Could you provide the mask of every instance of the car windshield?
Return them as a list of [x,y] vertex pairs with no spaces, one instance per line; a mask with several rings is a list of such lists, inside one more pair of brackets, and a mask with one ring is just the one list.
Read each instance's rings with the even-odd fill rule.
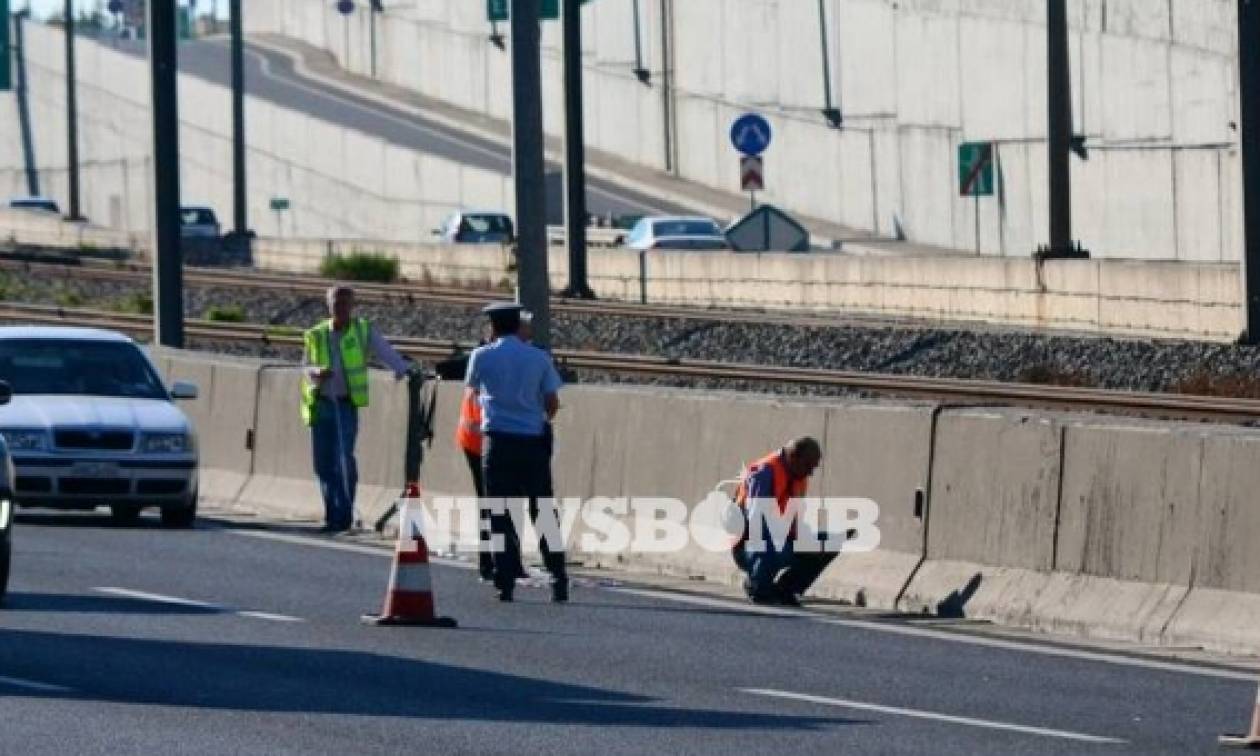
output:
[[653,224],[653,234],[657,237],[703,236],[721,236],[721,231],[715,222],[706,220],[672,220],[668,221],[658,221]]
[[471,232],[478,234],[500,234],[509,235],[512,231],[511,221],[505,215],[465,215],[464,220]]
[[50,394],[152,399],[166,399],[167,394],[159,378],[137,347],[132,343],[63,339],[14,339],[0,341],[0,379],[9,383],[15,395]]
[[216,223],[215,215],[210,210],[203,208],[186,208],[181,211],[181,223],[184,225],[212,225]]

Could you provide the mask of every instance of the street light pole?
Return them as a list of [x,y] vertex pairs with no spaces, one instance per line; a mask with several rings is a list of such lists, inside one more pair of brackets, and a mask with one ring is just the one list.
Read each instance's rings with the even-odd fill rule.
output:
[[513,150],[516,216],[518,230],[517,249],[518,283],[520,304],[533,312],[535,342],[542,346],[550,345],[548,250],[546,232],[546,205],[540,47],[540,0],[511,0],[511,50],[513,78]]
[[180,176],[178,139],[176,9],[176,0],[149,0],[147,9],[153,121],[153,155],[155,214],[153,233],[153,295],[155,324],[154,341],[162,346],[180,349],[184,346],[182,258],[180,243]]
[[232,101],[234,205],[234,233],[239,237],[246,236],[248,229],[247,180],[244,104],[243,21],[240,0],[230,0],[229,9],[230,18]]
[[1242,262],[1244,330],[1242,336],[1243,343],[1252,344],[1260,343],[1260,49],[1256,46],[1260,38],[1260,0],[1239,0],[1238,6],[1240,122],[1239,126],[1242,164],[1244,228],[1244,250]]
[[1052,257],[1070,254],[1072,242],[1071,186],[1069,155],[1072,131],[1068,26],[1066,0],[1047,0],[1048,94],[1049,214],[1050,243],[1048,252]]
[[587,267],[587,223],[588,217],[586,191],[582,56],[581,0],[563,0],[563,19],[566,128],[565,146],[566,212],[569,267],[568,285],[564,296],[589,299],[595,297],[588,284]]
[[69,204],[67,220],[81,221],[78,143],[77,90],[75,56],[75,24],[73,0],[64,0],[65,57],[67,112],[67,151]]

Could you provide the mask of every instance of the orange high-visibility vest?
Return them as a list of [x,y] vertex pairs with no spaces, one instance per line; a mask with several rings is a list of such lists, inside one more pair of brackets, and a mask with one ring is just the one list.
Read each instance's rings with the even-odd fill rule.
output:
[[781,450],[772,453],[749,466],[742,478],[734,499],[740,507],[745,507],[747,498],[747,480],[768,465],[773,471],[773,493],[781,513],[786,511],[791,499],[803,497],[807,492],[808,479],[793,480],[787,468]]
[[476,397],[470,393],[466,393],[461,403],[459,422],[456,430],[455,441],[458,447],[468,453],[480,456],[482,452],[483,440],[481,429],[482,416],[481,409]]

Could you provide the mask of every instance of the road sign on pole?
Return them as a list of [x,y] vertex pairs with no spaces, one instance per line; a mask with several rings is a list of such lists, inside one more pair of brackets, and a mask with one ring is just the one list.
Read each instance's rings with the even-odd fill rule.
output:
[[772,130],[768,121],[760,115],[750,113],[742,116],[733,123],[730,135],[732,144],[738,152],[744,155],[755,156],[762,154],[770,145],[772,137]]
[[971,142],[960,144],[958,154],[960,195],[966,197],[992,196],[995,190],[994,171],[994,146],[992,142]]
[[[487,0],[487,20],[492,23],[509,21],[510,17],[510,0]],[[560,18],[559,0],[541,0],[540,20],[556,20]],[[580,0],[580,4],[585,4],[590,0]]]
[[744,192],[755,192],[764,191],[765,187],[763,165],[763,160],[760,156],[748,155],[742,155],[740,161],[741,187]]

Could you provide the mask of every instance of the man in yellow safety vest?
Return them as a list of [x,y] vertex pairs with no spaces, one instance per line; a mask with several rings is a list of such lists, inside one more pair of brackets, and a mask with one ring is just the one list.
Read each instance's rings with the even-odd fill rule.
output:
[[365,319],[353,317],[354,291],[350,286],[338,285],[327,290],[327,302],[331,316],[304,333],[304,374],[301,386],[301,415],[305,424],[311,428],[314,469],[319,481],[325,512],[325,532],[345,532],[353,525],[357,470],[354,451],[358,428],[358,410],[369,405],[368,354],[372,354],[400,379],[408,373],[409,364]]

